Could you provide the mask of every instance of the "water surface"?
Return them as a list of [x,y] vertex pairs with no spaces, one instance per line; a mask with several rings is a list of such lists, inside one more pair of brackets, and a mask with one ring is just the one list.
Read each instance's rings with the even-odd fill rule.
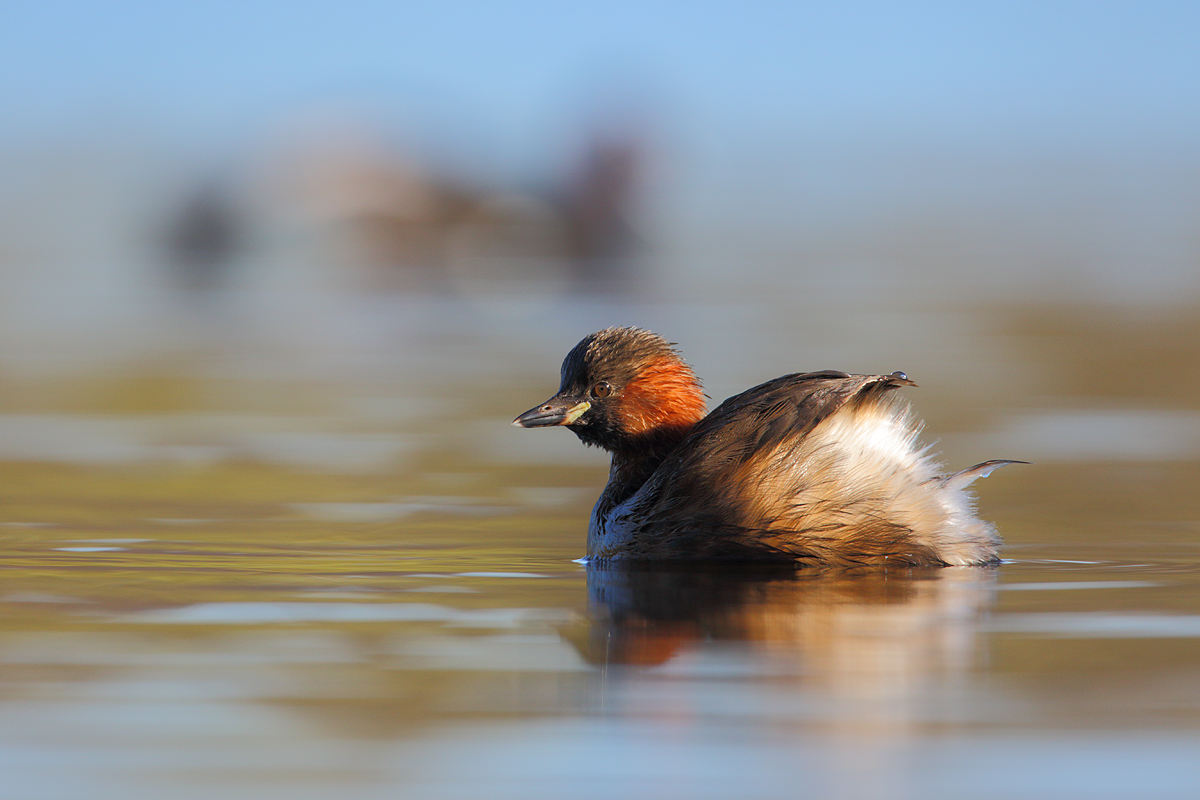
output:
[[[683,300],[622,309],[620,320],[604,304],[358,307],[321,344],[241,346],[223,321],[224,337],[186,349],[98,361],[9,358],[0,402],[0,748],[7,798],[43,798],[914,797],[1195,797],[1200,789],[1200,465],[1194,367],[1199,346],[1192,310],[1126,321],[1085,308],[842,309],[836,337],[818,305],[801,314],[749,290],[715,307]],[[617,322],[645,323],[678,340],[716,400],[755,382],[797,369],[905,370],[922,385],[910,394],[952,468],[995,457],[1033,460],[980,482],[981,514],[997,523],[1007,543],[1002,566],[847,575],[748,570],[601,570],[580,565],[588,511],[605,478],[604,458],[561,431],[520,431],[506,423],[555,389],[560,356],[583,332]],[[1145,377],[1131,388],[1128,364]]]

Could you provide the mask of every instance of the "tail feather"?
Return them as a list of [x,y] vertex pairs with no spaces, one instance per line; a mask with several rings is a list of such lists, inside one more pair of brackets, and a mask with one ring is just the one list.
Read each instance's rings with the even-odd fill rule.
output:
[[948,476],[937,478],[946,489],[957,490],[965,489],[977,479],[989,476],[993,470],[1012,464],[1029,464],[1025,461],[999,459],[984,462]]

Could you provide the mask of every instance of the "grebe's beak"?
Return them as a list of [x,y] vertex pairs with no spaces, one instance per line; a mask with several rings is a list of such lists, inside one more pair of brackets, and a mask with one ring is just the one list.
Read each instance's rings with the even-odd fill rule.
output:
[[544,403],[518,416],[513,422],[514,426],[528,428],[571,425],[583,415],[591,407],[590,403],[578,397],[557,395]]

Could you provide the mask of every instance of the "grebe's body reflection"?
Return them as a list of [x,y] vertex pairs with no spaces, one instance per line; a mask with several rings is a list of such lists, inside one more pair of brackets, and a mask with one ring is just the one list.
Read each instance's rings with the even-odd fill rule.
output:
[[685,653],[717,644],[745,645],[748,659],[765,652],[784,651],[794,656],[798,672],[837,685],[851,694],[876,694],[883,684],[899,679],[910,688],[933,676],[966,669],[975,661],[977,623],[995,595],[995,568],[967,567],[857,573],[779,569],[694,568],[666,570],[641,566],[618,568],[590,567],[588,577],[590,629],[584,656],[593,664],[659,665]]
[[980,622],[994,601],[996,568],[966,567],[867,573],[741,570],[726,565],[718,569],[673,570],[593,567],[588,571],[589,627],[583,654],[600,669],[600,710],[605,717],[656,721],[671,741],[686,740],[687,731],[720,728],[723,743],[772,752],[790,751],[804,782],[825,797],[920,797],[919,787],[910,783],[924,742],[968,729],[987,712],[978,705],[986,695],[972,689],[981,654]]

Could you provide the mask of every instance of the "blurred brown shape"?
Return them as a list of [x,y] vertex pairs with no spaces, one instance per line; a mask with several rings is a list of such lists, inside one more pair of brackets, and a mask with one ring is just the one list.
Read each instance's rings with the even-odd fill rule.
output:
[[597,290],[620,291],[629,288],[635,266],[634,258],[639,242],[631,223],[637,186],[642,169],[643,155],[641,143],[631,135],[601,135],[594,138],[585,155],[581,170],[565,197],[563,215],[568,237],[575,289],[583,291]]
[[637,242],[631,221],[643,160],[641,142],[632,135],[592,133],[576,165],[542,192],[523,188],[518,180],[497,184],[480,176],[454,174],[389,142],[379,131],[337,119],[316,133],[291,133],[244,176],[247,190],[244,207],[235,203],[228,182],[209,180],[190,193],[166,235],[171,258],[190,287],[215,288],[236,265],[245,240],[252,240],[261,259],[280,266],[285,281],[317,280],[317,285],[358,290],[442,293],[577,291],[583,293],[623,293],[635,279]]

